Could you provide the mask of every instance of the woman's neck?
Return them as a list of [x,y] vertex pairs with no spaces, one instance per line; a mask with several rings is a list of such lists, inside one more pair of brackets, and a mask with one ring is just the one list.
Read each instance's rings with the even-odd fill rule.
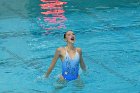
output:
[[66,47],[70,50],[74,50],[74,47],[72,43],[67,43],[67,46]]

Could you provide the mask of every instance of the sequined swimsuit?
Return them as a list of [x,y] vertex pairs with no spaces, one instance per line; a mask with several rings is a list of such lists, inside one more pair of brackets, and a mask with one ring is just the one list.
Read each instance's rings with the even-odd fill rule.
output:
[[64,60],[62,62],[62,77],[63,75],[64,79],[69,80],[67,81],[73,80],[78,78],[79,64],[79,52],[78,54],[77,49],[75,55],[73,59],[71,59],[66,49],[66,48],[65,46],[66,54]]

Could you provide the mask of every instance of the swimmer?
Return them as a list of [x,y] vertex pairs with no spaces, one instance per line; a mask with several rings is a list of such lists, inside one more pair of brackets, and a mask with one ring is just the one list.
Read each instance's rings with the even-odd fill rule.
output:
[[79,79],[80,77],[79,72],[78,74],[79,70],[79,64],[81,68],[85,73],[86,69],[86,66],[83,60],[82,55],[82,49],[80,48],[76,48],[74,45],[75,39],[76,41],[75,37],[75,33],[74,35],[73,31],[69,30],[66,32],[65,32],[64,36],[64,40],[65,40],[67,44],[66,46],[57,48],[55,52],[54,58],[53,58],[49,68],[48,67],[48,71],[45,73],[45,77],[49,77],[49,75],[53,69],[59,57],[61,59],[62,63],[62,73],[59,78],[60,81],[66,80],[67,81],[76,80],[74,79]]

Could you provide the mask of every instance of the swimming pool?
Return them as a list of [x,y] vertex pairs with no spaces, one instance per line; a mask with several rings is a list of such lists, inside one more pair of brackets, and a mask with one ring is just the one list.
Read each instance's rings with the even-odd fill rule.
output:
[[[64,92],[69,93],[133,93],[140,93],[140,41],[140,4],[140,0],[118,0],[120,1],[114,0],[115,1],[107,0],[102,1],[100,0],[72,0],[63,0],[63,2],[68,2],[61,7],[64,11],[61,16],[62,20],[58,23],[54,23],[57,21],[47,18],[54,17],[55,16],[47,16],[41,13],[45,10],[41,8],[40,4],[44,3],[40,1],[26,0],[12,0],[4,1],[6,0],[1,0],[0,11],[1,12],[0,17],[0,92],[4,93],[60,93]],[[76,41],[75,46],[82,48],[83,52],[83,57],[86,64],[88,68],[88,72],[86,74],[82,74],[80,69],[81,77],[82,81],[78,83],[74,81],[70,82],[63,88],[59,89],[55,89],[56,81],[58,76],[61,72],[61,62],[59,58],[56,65],[54,69],[51,74],[49,79],[42,78],[42,76],[47,70],[53,57],[56,48],[61,46],[65,46],[65,42],[63,40],[63,32],[71,28],[76,34]]]

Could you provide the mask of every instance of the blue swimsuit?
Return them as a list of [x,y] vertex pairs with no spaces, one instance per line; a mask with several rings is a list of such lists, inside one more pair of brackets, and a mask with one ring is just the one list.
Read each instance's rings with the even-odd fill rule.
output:
[[79,55],[76,49],[76,53],[73,59],[71,59],[66,49],[66,48],[65,46],[66,54],[64,60],[62,62],[62,77],[63,75],[64,79],[69,80],[67,81],[73,80],[78,78],[79,64]]

